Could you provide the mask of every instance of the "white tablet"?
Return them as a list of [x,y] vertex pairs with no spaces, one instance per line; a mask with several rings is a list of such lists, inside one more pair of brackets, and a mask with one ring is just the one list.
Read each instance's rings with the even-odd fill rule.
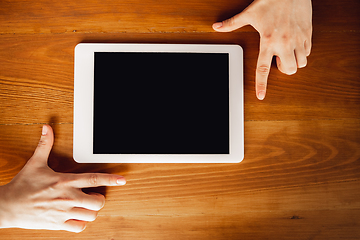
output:
[[243,57],[242,48],[237,45],[197,45],[175,44],[78,44],[75,49],[74,110],[74,123],[73,156],[76,161],[82,163],[225,163],[242,161],[244,154],[243,100]]

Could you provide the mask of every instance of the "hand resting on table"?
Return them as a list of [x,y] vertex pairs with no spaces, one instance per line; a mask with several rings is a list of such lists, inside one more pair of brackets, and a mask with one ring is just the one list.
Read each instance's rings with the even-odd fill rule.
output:
[[44,125],[40,141],[33,155],[28,161],[21,171],[15,176],[11,182],[4,186],[0,186],[0,228],[10,228],[14,227],[18,228],[35,229],[62,230],[73,232],[80,232],[84,230],[87,223],[96,219],[98,212],[104,205],[105,201],[105,197],[100,194],[86,194],[80,189],[84,188],[102,186],[116,186],[123,185],[127,182],[124,177],[111,174],[90,173],[80,174],[68,174],[55,172],[48,166],[47,161],[53,144],[54,138],[53,132],[50,126]]
[[283,73],[290,75],[296,73],[297,69],[307,66],[307,58],[310,54],[311,50],[312,24],[312,7],[311,0],[255,0],[242,12],[229,19],[222,22],[213,23],[213,29],[220,32],[227,32],[232,31],[247,25],[253,26],[260,33],[260,47],[256,70],[255,83],[256,95],[258,99],[263,100],[266,94],[267,81],[273,56],[275,55],[278,69]]

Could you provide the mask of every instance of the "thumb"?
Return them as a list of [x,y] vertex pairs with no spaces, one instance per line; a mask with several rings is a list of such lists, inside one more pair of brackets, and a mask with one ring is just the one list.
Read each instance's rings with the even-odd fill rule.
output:
[[37,162],[41,164],[46,164],[47,166],[47,161],[54,142],[54,137],[52,128],[48,125],[43,125],[42,132],[42,134],[38,145],[33,155],[30,160],[34,162],[36,161]]
[[228,19],[221,22],[214,23],[212,26],[212,27],[215,31],[222,32],[228,32],[233,31],[237,29],[250,24],[249,17],[249,15],[246,10]]

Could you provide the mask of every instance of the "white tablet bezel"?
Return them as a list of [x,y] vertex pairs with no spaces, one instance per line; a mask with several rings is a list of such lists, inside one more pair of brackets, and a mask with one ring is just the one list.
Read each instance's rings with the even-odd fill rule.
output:
[[[244,157],[244,128],[243,105],[243,49],[238,45],[210,45],[188,44],[102,44],[80,43],[75,47],[74,92],[74,121],[73,144],[73,156],[76,162],[83,163],[232,163],[241,162]],[[229,53],[229,59],[229,127],[230,145],[229,154],[93,154],[93,117],[94,69],[94,52],[161,52],[204,53]]]

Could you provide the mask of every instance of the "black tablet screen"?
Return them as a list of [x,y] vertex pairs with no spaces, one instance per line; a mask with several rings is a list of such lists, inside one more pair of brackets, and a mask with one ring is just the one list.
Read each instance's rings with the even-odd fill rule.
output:
[[229,154],[229,55],[225,53],[126,53],[119,52],[113,53],[95,52],[94,79],[94,125],[93,154]]

